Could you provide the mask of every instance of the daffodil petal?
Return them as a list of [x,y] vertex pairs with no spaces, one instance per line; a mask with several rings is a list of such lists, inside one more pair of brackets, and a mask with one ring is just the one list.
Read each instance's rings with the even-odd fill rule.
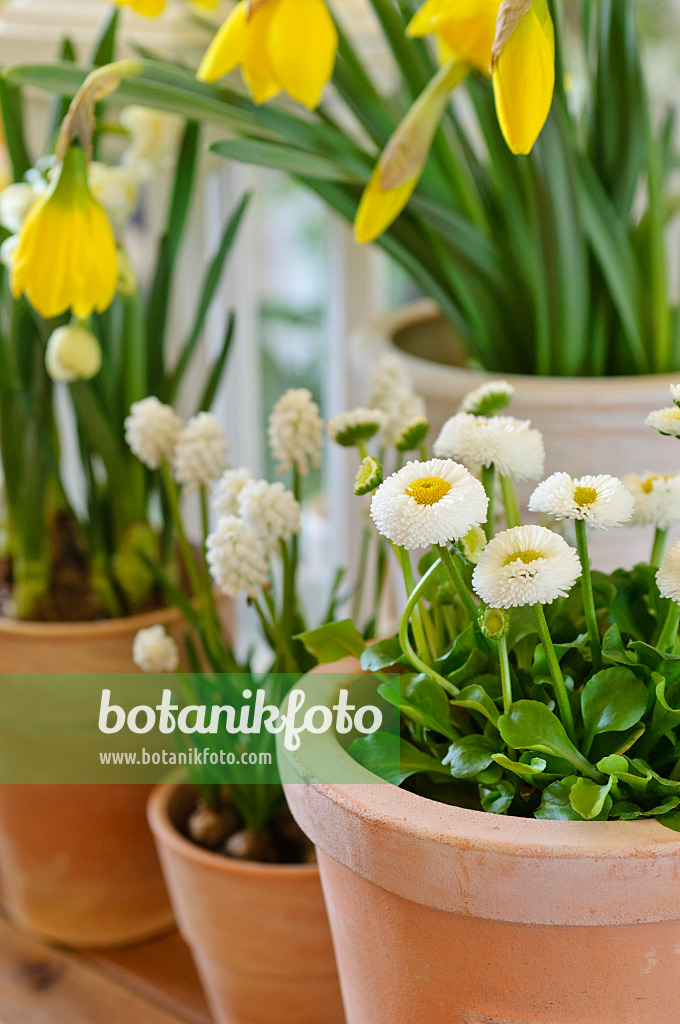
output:
[[323,0],[281,0],[273,12],[269,32],[269,55],[276,74],[283,88],[290,96],[310,109],[315,108],[320,101],[324,88],[332,76],[338,44],[338,34],[329,10]]
[[414,38],[425,36],[436,31],[437,24],[445,17],[454,15],[456,6],[455,0],[427,0],[413,16],[406,29],[407,36]]
[[230,72],[241,63],[245,49],[248,26],[248,9],[246,3],[242,0],[232,11],[213,39],[200,64],[197,74],[199,80],[207,82],[214,82]]
[[247,28],[241,65],[242,74],[256,103],[261,104],[277,95],[281,88],[281,83],[272,64],[269,51],[269,41],[272,20],[281,0],[269,0],[264,5],[255,9],[248,19]]
[[516,154],[529,154],[542,129],[550,110],[555,82],[555,49],[554,26],[545,0],[535,0],[534,4],[521,20],[504,46],[494,66],[493,83],[498,120],[509,148]]
[[163,13],[166,4],[166,0],[117,0],[118,6],[127,6],[133,9],[137,13],[147,17],[156,17]]
[[445,47],[445,61],[454,57],[477,68],[487,74],[491,64],[492,49],[496,30],[496,20],[501,0],[427,0],[415,15],[407,29],[407,34],[414,37],[432,34],[436,35],[440,47]]
[[418,182],[418,175],[396,188],[383,191],[381,185],[381,176],[379,165],[375,170],[361,198],[354,225],[354,234],[356,241],[363,244],[375,240],[395,221],[406,205]]

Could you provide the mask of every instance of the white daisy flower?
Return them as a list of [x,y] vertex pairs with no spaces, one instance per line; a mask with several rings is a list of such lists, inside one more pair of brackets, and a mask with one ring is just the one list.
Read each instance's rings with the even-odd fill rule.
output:
[[353,447],[372,438],[384,425],[386,418],[385,414],[377,409],[356,408],[333,417],[327,424],[327,432],[330,439],[334,442],[344,447]]
[[125,421],[125,438],[133,453],[150,469],[156,470],[164,460],[172,461],[178,438],[183,426],[182,420],[171,407],[162,403],[155,397],[150,397],[133,404]]
[[266,552],[263,543],[238,516],[225,516],[219,520],[216,530],[208,536],[206,544],[207,560],[213,580],[223,593],[234,599],[242,590],[252,597],[257,595],[259,588],[266,584],[268,576],[268,568]]
[[311,392],[307,389],[289,389],[275,405],[269,418],[268,433],[270,447],[273,458],[278,461],[278,473],[284,473],[295,467],[301,475],[307,475],[311,466],[316,468],[320,466],[323,443],[323,425],[318,406],[313,400]]
[[647,417],[644,424],[656,430],[660,433],[669,436],[680,437],[680,408],[675,405],[670,407],[653,411]]
[[509,405],[515,393],[514,387],[505,380],[489,381],[470,392],[463,398],[459,411],[479,416],[493,416]]
[[176,671],[179,665],[179,653],[177,645],[174,639],[168,635],[162,625],[158,624],[149,628],[141,630],[136,634],[133,644],[133,661],[142,671],[147,672],[159,673],[164,672],[168,673]]
[[490,541],[473,573],[472,581],[474,590],[483,601],[494,608],[508,608],[537,604],[549,604],[559,597],[565,597],[582,573],[577,551],[571,547],[557,534],[543,527],[531,525],[512,528],[499,534]]
[[213,512],[218,517],[238,514],[238,498],[241,491],[248,483],[252,482],[253,478],[248,468],[230,469],[225,471],[216,485],[212,494],[211,505]]
[[188,421],[178,437],[173,460],[174,475],[177,482],[187,486],[189,490],[208,486],[221,477],[227,467],[228,457],[230,448],[224,428],[212,413],[201,412]]
[[434,460],[424,462],[411,462],[383,482],[374,495],[371,504],[371,515],[379,531],[397,545],[410,549],[433,545],[442,545],[459,539],[486,519],[488,499],[483,487],[465,468],[450,460]]
[[543,475],[545,452],[542,434],[531,426],[529,421],[522,421],[506,416],[482,417],[460,412],[445,423],[434,445],[434,454],[443,458],[457,459],[470,467],[489,466],[494,465],[501,475],[517,480],[538,479]]
[[671,397],[676,405],[680,405],[680,385],[676,384],[671,384],[670,389]]
[[680,542],[673,545],[666,551],[661,566],[656,575],[656,580],[661,596],[680,604]]
[[575,479],[565,472],[556,472],[537,486],[529,501],[529,511],[546,513],[559,519],[583,520],[591,529],[604,530],[621,526],[632,518],[635,502],[633,496],[619,479],[608,475],[586,476]]
[[281,482],[271,484],[265,480],[248,482],[240,491],[237,501],[239,514],[246,526],[254,532],[269,552],[276,550],[280,541],[287,542],[296,534],[301,532],[302,526],[300,505],[291,491],[287,490]]
[[473,564],[478,564],[487,545],[487,539],[485,531],[480,526],[475,526],[460,540],[462,551],[467,561]]
[[664,532],[680,522],[680,475],[669,474],[665,475],[648,473],[641,475],[632,473],[625,476],[622,482],[632,495],[635,503],[633,515],[628,525],[633,526],[652,526]]

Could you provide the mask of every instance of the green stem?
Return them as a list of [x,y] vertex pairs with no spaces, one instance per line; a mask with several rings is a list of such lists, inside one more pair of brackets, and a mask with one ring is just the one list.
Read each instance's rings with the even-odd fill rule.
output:
[[355,623],[358,621],[361,610],[368,557],[371,536],[373,531],[369,527],[365,527],[363,533],[357,570],[356,584],[352,604],[352,618]]
[[476,626],[479,613],[479,609],[472,598],[463,578],[456,555],[449,551],[444,545],[436,547],[442,562],[445,566],[450,577],[459,595],[472,624]]
[[589,637],[593,666],[596,672],[600,670],[602,665],[601,643],[594,600],[587,536],[587,528],[584,520],[576,519],[575,525],[577,548],[582,570],[582,593],[585,616]]
[[[430,661],[430,653],[424,630],[420,608],[416,602],[412,607],[413,613],[412,618],[414,635],[419,653],[426,661]],[[405,548],[393,545],[400,561],[407,592],[409,596],[416,590],[409,553]]]
[[676,643],[678,635],[678,627],[680,624],[680,606],[671,600],[667,615],[656,647],[662,651],[671,652]]
[[521,525],[521,518],[514,485],[512,478],[499,474],[508,528],[516,527]]
[[532,606],[533,615],[545,654],[553,684],[556,700],[563,724],[572,742],[576,745],[576,733],[574,720],[569,699],[569,695],[554,647],[542,605],[538,603]]
[[417,671],[422,672],[439,684],[447,692],[453,696],[458,696],[460,691],[456,686],[424,662],[412,646],[409,635],[409,623],[414,610],[422,593],[438,570],[441,564],[440,560],[437,560],[424,575],[409,596],[401,616],[399,626],[399,638],[402,650],[408,659]]
[[360,440],[357,445],[359,452],[361,456],[362,460],[368,457],[368,451],[365,442],[362,440]]
[[482,482],[489,501],[487,513],[487,520],[485,526],[485,530],[487,541],[491,540],[494,535],[495,495],[495,466],[493,465],[482,467]]
[[[512,682],[506,636],[503,634],[498,641],[502,688],[503,704],[505,714],[509,713],[513,705],[512,686]],[[516,760],[516,751],[512,748],[508,747],[508,755],[512,760]]]
[[662,562],[665,550],[668,534],[668,530],[662,530],[658,528],[655,531],[653,546],[650,560],[650,564],[654,567],[659,568]]
[[[273,599],[270,593],[266,588],[261,588],[271,617],[270,627],[273,634],[278,640],[280,647],[280,652],[287,667],[287,671],[296,674],[299,670],[297,662],[290,646],[290,641],[285,629],[277,619],[276,610]],[[254,605],[258,606],[256,600]]]
[[181,554],[192,589],[196,598],[200,599],[205,591],[199,576],[193,552],[185,531],[181,511],[178,488],[174,480],[168,463],[164,461],[161,467],[161,474],[171,516],[176,533]]

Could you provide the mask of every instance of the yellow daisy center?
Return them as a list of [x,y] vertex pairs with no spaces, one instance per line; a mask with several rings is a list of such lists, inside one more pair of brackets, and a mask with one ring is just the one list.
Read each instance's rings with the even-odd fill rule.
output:
[[543,556],[534,550],[529,550],[521,552],[514,553],[507,558],[504,564],[508,565],[516,561],[520,561],[526,564],[530,564],[536,561],[543,559]]
[[655,482],[659,480],[666,482],[672,478],[674,474],[666,474],[664,475],[654,475],[647,478],[641,485],[641,487],[644,493],[648,494],[652,493]]
[[434,477],[425,477],[417,480],[410,484],[405,492],[411,496],[421,505],[433,505],[443,498],[451,489],[451,484],[442,478]]
[[574,496],[575,503],[580,506],[589,505],[595,502],[597,498],[597,490],[593,487],[587,487],[579,486],[575,489]]

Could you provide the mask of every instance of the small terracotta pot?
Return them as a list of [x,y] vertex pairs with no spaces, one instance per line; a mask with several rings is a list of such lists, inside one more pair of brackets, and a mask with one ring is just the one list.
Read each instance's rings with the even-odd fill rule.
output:
[[277,866],[237,861],[200,849],[179,832],[195,802],[195,790],[188,786],[160,786],[152,793],[148,812],[181,933],[190,946],[217,1024],[345,1024],[332,944],[316,865]]
[[[670,1024],[677,1021],[680,978],[680,835],[653,821],[584,823],[512,818],[440,804],[381,781],[350,758],[334,732],[310,737],[295,754],[279,750],[287,798],[296,820],[318,847],[321,876],[334,938],[348,1024],[385,1024],[421,1022],[432,1024]],[[351,704],[376,703],[376,683],[369,675],[323,676],[316,674],[297,685],[308,693],[308,704],[334,705],[341,687],[349,688]],[[326,673],[356,670],[354,658],[325,669]]]
[[[493,379],[506,378],[516,391],[508,412],[521,419],[528,419],[543,432],[546,446],[545,477],[556,471],[566,471],[574,476],[605,473],[621,476],[631,472],[673,472],[674,454],[669,440],[643,424],[650,410],[672,404],[668,388],[680,375],[645,375],[621,377],[543,377],[515,374],[491,373],[466,368],[467,357],[460,341],[434,301],[423,300],[409,304],[358,331],[353,344],[358,380],[363,380],[377,360],[387,354],[400,356],[416,391],[425,398],[432,425],[430,440],[434,440],[444,421],[457,412],[463,397],[473,389]],[[596,568],[610,571],[622,565],[630,566],[650,555],[652,539],[649,529],[602,531],[590,539]],[[535,484],[531,483],[517,486],[521,500],[526,502]]]

